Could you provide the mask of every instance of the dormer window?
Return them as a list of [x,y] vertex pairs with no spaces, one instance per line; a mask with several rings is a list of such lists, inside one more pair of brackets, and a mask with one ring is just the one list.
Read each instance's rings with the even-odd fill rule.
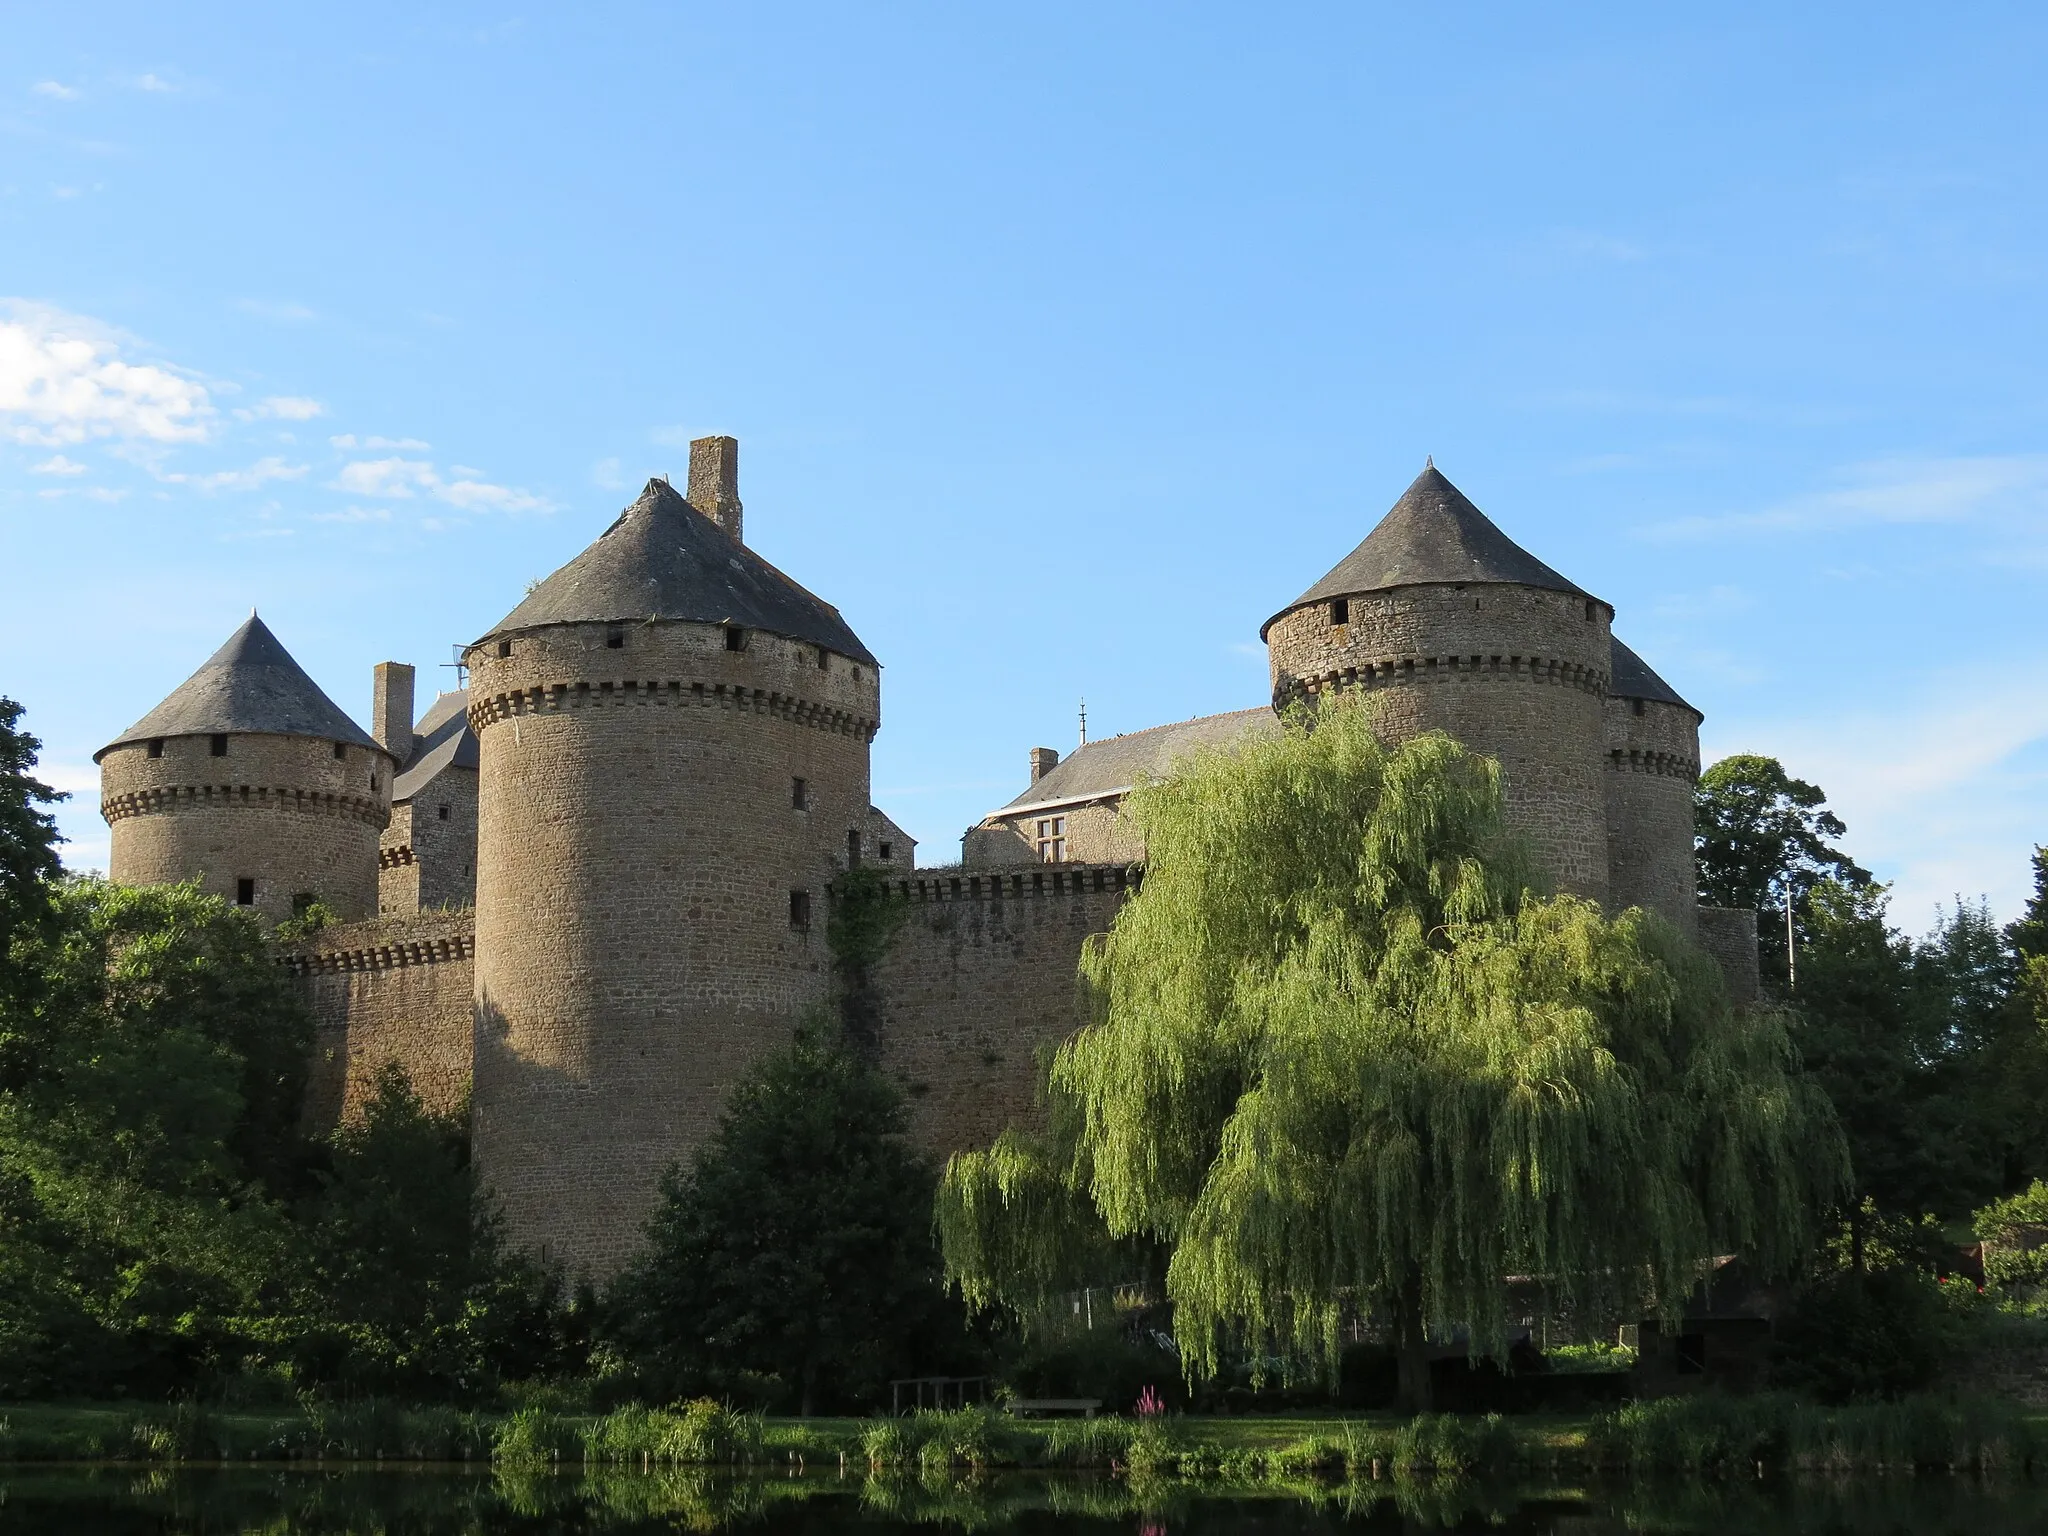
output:
[[745,651],[747,647],[747,631],[743,627],[736,625],[726,625],[724,629],[724,643],[726,651],[736,653]]
[[1330,621],[1333,626],[1340,626],[1348,624],[1349,620],[1348,605],[1348,598],[1339,598],[1331,601],[1330,608]]

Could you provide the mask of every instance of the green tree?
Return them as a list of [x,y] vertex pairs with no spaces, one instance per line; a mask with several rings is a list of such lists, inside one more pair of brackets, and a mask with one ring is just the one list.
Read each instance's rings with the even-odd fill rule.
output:
[[37,808],[68,798],[30,776],[40,747],[39,740],[16,727],[24,708],[13,700],[0,695],[0,982],[12,973],[6,963],[15,933],[47,915],[51,886],[61,871],[55,846],[61,841],[52,815]]
[[1082,962],[1100,1011],[1051,1063],[1052,1135],[1009,1134],[991,1151],[954,1157],[938,1211],[949,1271],[972,1302],[1028,1305],[1086,1243],[1069,1234],[1092,1223],[1111,1240],[1151,1240],[1170,1252],[1165,1282],[1189,1370],[1212,1374],[1231,1339],[1330,1362],[1344,1317],[1372,1313],[1394,1323],[1406,1402],[1428,1405],[1424,1342],[1466,1326],[1480,1350],[1503,1348],[1508,1275],[1542,1273],[1568,1305],[1627,1313],[1645,1302],[1675,1313],[1708,1255],[1740,1250],[1768,1272],[1795,1262],[1844,1176],[1840,1136],[1824,1099],[1798,1072],[1781,1014],[1730,1010],[1715,968],[1654,917],[1635,910],[1609,921],[1590,902],[1529,892],[1523,859],[1502,824],[1498,767],[1437,734],[1386,747],[1363,708],[1334,704],[1273,738],[1202,757],[1127,802],[1149,850],[1145,883]]
[[1752,909],[1759,913],[1760,956],[1765,973],[1782,992],[1786,984],[1785,901],[1791,897],[1796,942],[1804,947],[1807,897],[1822,879],[1857,887],[1870,884],[1870,875],[1828,840],[1845,836],[1847,826],[1829,810],[1821,787],[1790,776],[1775,758],[1741,753],[1721,760],[1703,771],[1695,794],[1696,858],[1702,904]]
[[891,1375],[944,1365],[963,1342],[956,1310],[943,1294],[931,1224],[934,1171],[905,1141],[905,1109],[894,1086],[858,1053],[808,1031],[761,1062],[735,1089],[716,1133],[687,1166],[668,1170],[642,1257],[618,1279],[608,1297],[614,1340],[659,1396],[734,1389],[748,1377],[774,1376],[806,1416],[826,1402],[872,1404]]

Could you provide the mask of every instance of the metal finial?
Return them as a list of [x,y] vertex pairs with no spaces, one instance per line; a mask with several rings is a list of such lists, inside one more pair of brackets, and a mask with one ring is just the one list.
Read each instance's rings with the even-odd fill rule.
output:
[[1434,468],[1433,455],[1426,455],[1426,469]]
[[1088,744],[1087,727],[1087,713],[1085,701],[1085,695],[1080,699],[1079,714],[1079,744],[1084,747]]

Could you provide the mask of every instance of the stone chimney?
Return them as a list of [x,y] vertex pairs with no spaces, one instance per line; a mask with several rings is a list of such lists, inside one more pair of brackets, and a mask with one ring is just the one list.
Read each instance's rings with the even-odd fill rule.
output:
[[374,671],[372,735],[402,767],[412,755],[415,687],[415,669],[412,665],[388,661],[376,664]]
[[743,543],[743,513],[738,491],[738,447],[736,439],[728,436],[713,436],[690,442],[687,499],[697,510],[717,523],[737,542]]
[[1054,749],[1047,747],[1035,747],[1030,750],[1030,782],[1035,784],[1058,765],[1061,755]]

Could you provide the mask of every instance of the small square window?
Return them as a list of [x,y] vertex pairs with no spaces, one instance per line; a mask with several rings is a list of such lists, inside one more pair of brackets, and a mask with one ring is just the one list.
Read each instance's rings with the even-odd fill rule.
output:
[[791,928],[800,931],[807,931],[811,924],[811,898],[809,890],[794,890],[789,893],[789,919]]
[[1348,608],[1348,599],[1341,598],[1332,600],[1330,608],[1331,625],[1345,625],[1349,623]]
[[1065,815],[1038,819],[1036,845],[1041,862],[1054,863],[1065,862],[1067,845]]
[[246,907],[255,905],[255,879],[247,877],[239,878],[236,883],[236,901],[238,905]]
[[333,743],[333,755],[336,760],[346,760],[346,745],[340,742]]
[[450,819],[450,807],[446,805],[441,805],[437,807],[437,819],[444,822]]
[[1631,699],[1632,713],[1639,717],[1645,715],[1645,705],[1643,700],[1639,699]]
[[228,755],[228,736],[224,734],[213,734],[210,739],[210,754],[215,757],[224,757]]
[[163,757],[164,743],[163,738],[152,738],[147,745],[147,757],[154,759]]
[[808,782],[804,777],[794,777],[792,781],[792,807],[801,810],[809,809]]
[[606,633],[606,647],[612,649],[623,649],[625,641],[624,628],[614,626],[608,629]]
[[501,640],[497,646],[497,654],[500,659],[509,658],[512,654],[512,642],[508,640]]
[[878,858],[885,863],[893,860],[893,844],[888,841],[881,841],[878,845]]
[[747,647],[747,632],[742,626],[728,625],[724,629],[724,639],[725,649],[730,652],[743,652]]

